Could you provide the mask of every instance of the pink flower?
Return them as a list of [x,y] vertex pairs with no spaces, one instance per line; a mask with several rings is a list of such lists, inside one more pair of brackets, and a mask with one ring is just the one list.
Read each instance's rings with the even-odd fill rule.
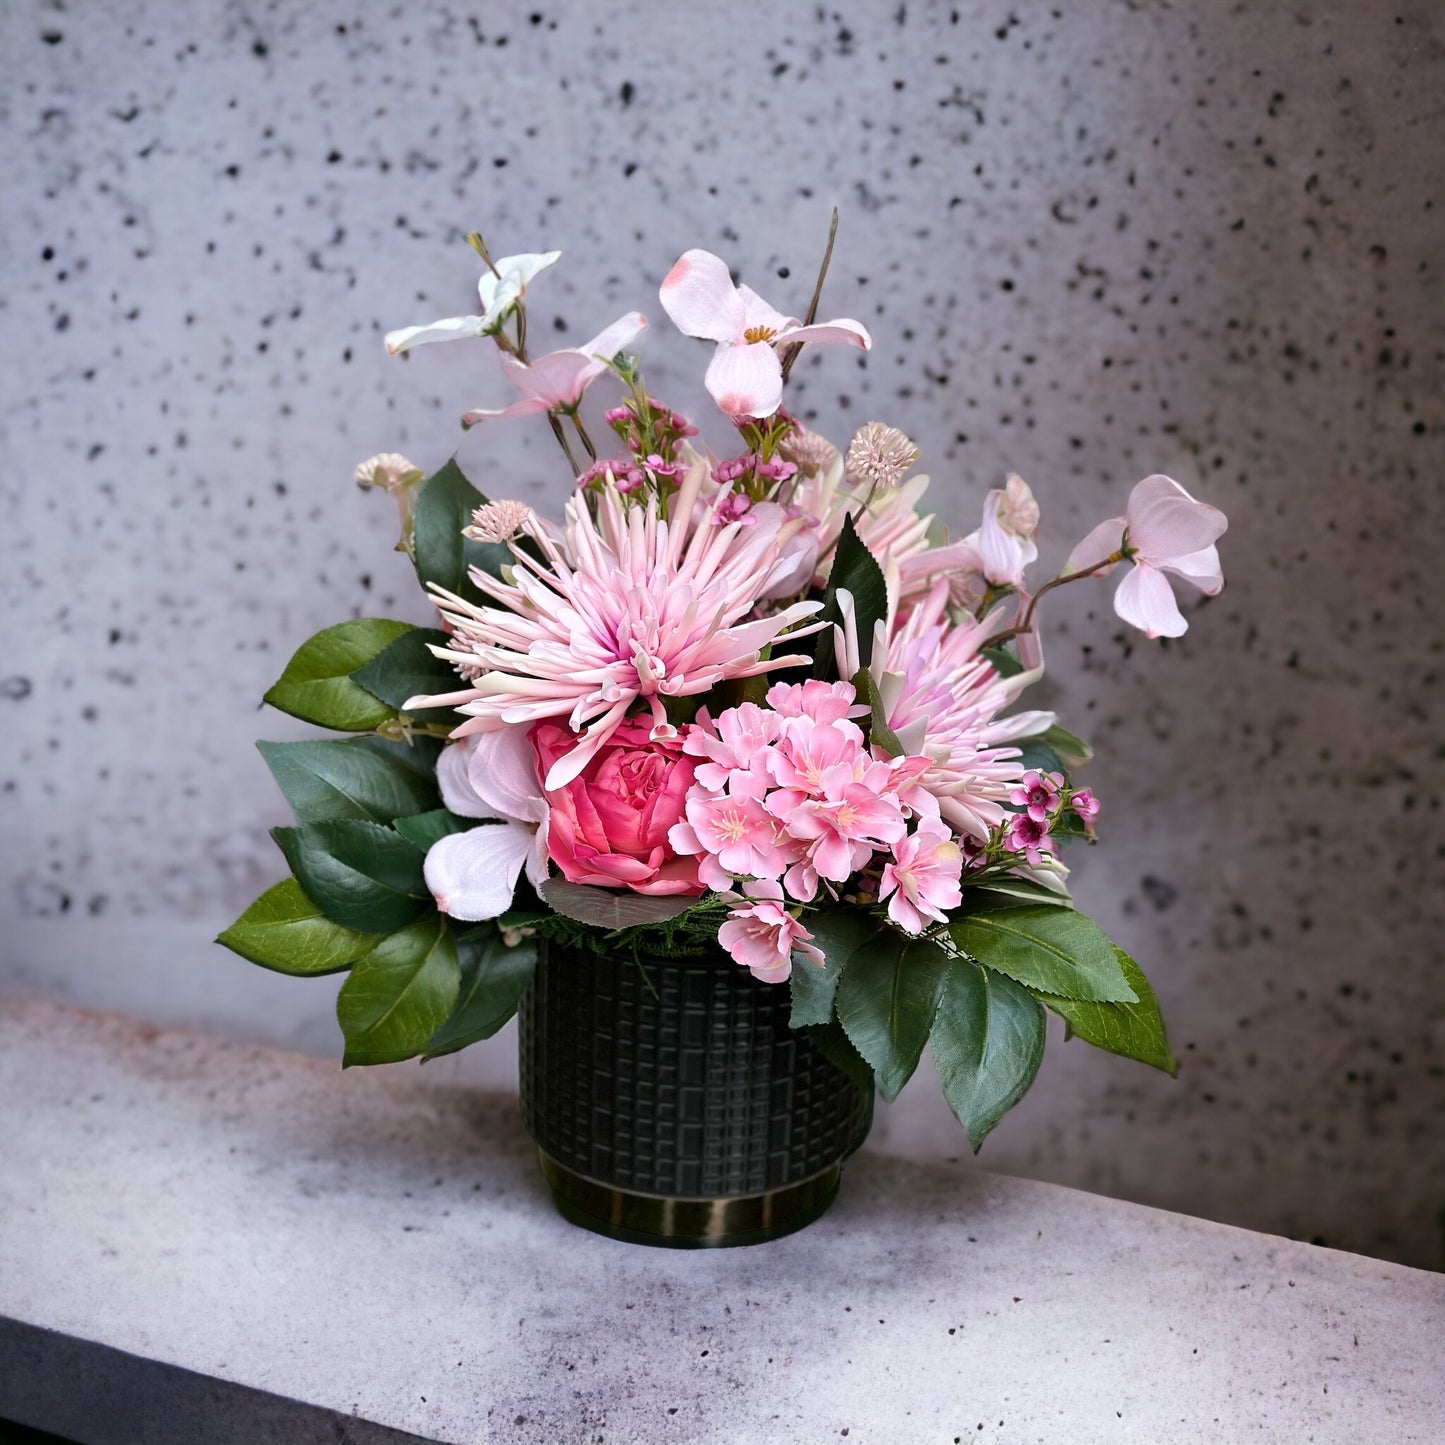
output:
[[1151,636],[1180,637],[1188,629],[1165,574],[1172,573],[1188,580],[1207,595],[1217,594],[1224,583],[1215,541],[1228,528],[1224,513],[1193,498],[1181,485],[1167,476],[1155,474],[1139,482],[1132,491],[1124,516],[1101,523],[1073,550],[1064,569],[1067,573],[1094,569],[1103,576],[1113,564],[1104,564],[1107,557],[1124,547],[1134,564],[1115,591],[1114,608],[1120,618]]
[[959,887],[964,855],[946,826],[935,818],[923,818],[914,832],[894,845],[893,858],[882,870],[879,897],[890,899],[888,910],[891,920],[909,933],[918,934],[925,930],[926,920],[945,921],[945,910],[959,907],[963,898]]
[[766,754],[769,746],[778,736],[780,717],[776,710],[763,708],[754,703],[743,703],[721,713],[714,724],[706,709],[700,711],[693,726],[687,730],[683,745],[687,754],[708,760],[695,767],[699,786],[720,793],[735,774],[750,772]]
[[981,570],[987,581],[997,586],[1023,586],[1025,568],[1037,558],[1037,548],[1034,539],[1039,519],[1039,509],[1027,484],[1018,475],[1010,475],[1005,488],[991,490],[986,498],[982,526],[963,541],[976,549],[982,564]]
[[855,715],[865,715],[868,709],[856,705],[856,691],[848,681],[826,682],[811,680],[802,684],[780,682],[773,684],[766,693],[766,700],[773,711],[782,717],[805,717],[816,723],[827,724]]
[[769,417],[777,411],[782,397],[782,371],[775,347],[810,342],[841,343],[867,350],[871,345],[869,334],[859,322],[846,318],[808,326],[775,310],[747,286],[734,286],[725,262],[709,252],[692,248],[679,259],[662,283],[659,296],[669,316],[684,334],[719,343],[706,373],[706,387],[723,412],[732,417]]
[[1042,861],[1042,854],[1053,852],[1053,843],[1049,835],[1047,822],[1038,820],[1027,812],[1014,816],[1009,825],[1005,841],[1010,851],[1024,854],[1029,864],[1037,867]]
[[[633,716],[623,721],[577,775],[561,787],[547,790],[550,813],[548,843],[550,855],[565,877],[573,882],[659,895],[696,894],[704,891],[694,861],[676,856],[668,844],[668,832],[682,817],[683,801],[693,782],[693,765],[677,739],[652,740],[650,720]],[[544,773],[573,748],[577,738],[567,729],[546,721],[532,730],[532,740]]]
[[749,787],[749,774],[734,775],[725,794],[710,795],[701,788],[693,788],[685,802],[686,821],[672,826],[668,839],[678,854],[705,854],[699,877],[709,886],[720,890],[731,886],[732,877],[777,879],[790,861],[779,847],[780,826],[763,805],[761,787]]
[[798,802],[790,790],[780,789],[769,795],[767,807],[784,821],[787,833],[794,838],[809,843],[808,860],[821,878],[842,883],[869,861],[874,851],[883,845],[897,843],[904,835],[907,829],[897,799],[881,796],[861,783],[851,783],[838,790],[839,797]]
[[1070,800],[1070,805],[1079,817],[1088,824],[1098,817],[1102,807],[1090,789],[1083,789],[1074,793]]
[[422,344],[492,335],[498,332],[534,277],[559,259],[561,252],[555,251],[546,253],[524,254],[500,258],[483,273],[478,284],[480,315],[448,318],[436,322],[392,331],[385,338],[387,353],[396,354]]
[[500,358],[505,375],[522,394],[522,399],[497,410],[473,409],[462,414],[462,425],[468,428],[483,420],[521,416],[550,411],[569,411],[575,409],[587,387],[606,370],[610,359],[628,345],[648,326],[640,312],[630,312],[581,347],[554,351],[527,365],[508,353]]
[[763,982],[781,983],[790,977],[793,952],[798,953],[816,965],[823,965],[824,955],[811,941],[814,935],[790,914],[779,899],[766,898],[736,905],[719,929],[718,940],[736,962],[746,967]]
[[1056,772],[1044,774],[1031,770],[1024,773],[1019,786],[1010,791],[1009,800],[1013,805],[1024,808],[1028,816],[1039,822],[1045,822],[1056,808],[1063,783],[1063,776]]

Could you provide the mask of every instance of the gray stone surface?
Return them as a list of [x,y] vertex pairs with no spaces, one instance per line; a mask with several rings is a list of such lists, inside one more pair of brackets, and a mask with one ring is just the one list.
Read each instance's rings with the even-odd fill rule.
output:
[[[1150,646],[1115,621],[1102,588],[1052,634],[1053,696],[1097,747],[1105,847],[1078,861],[1080,899],[1154,974],[1185,1065],[1177,1084],[1082,1049],[1053,1050],[1034,1093],[988,1145],[990,1166],[1438,1267],[1445,1028],[1439,981],[1442,434],[1445,17],[1433,0],[1285,5],[761,4],[240,5],[8,3],[0,11],[11,82],[0,100],[0,321],[22,349],[0,375],[1,472],[0,955],[54,993],[336,1051],[329,986],[285,988],[206,943],[279,869],[265,830],[285,817],[251,741],[304,731],[254,705],[296,642],[323,624],[362,610],[422,619],[383,504],[348,485],[357,459],[395,446],[432,465],[457,446],[456,413],[503,398],[504,384],[484,351],[432,347],[406,364],[383,356],[382,332],[467,305],[475,273],[460,234],[478,224],[504,249],[559,245],[567,255],[534,294],[540,332],[575,342],[633,304],[654,318],[645,353],[655,386],[721,436],[698,382],[707,348],[672,334],[655,303],[656,280],[686,245],[713,247],[779,303],[803,304],[832,202],[845,216],[826,306],[865,319],[879,343],[864,361],[822,349],[797,369],[800,409],[834,432],[881,415],[919,439],[946,519],[970,525],[986,488],[1017,468],[1040,494],[1049,564],[1149,470],[1168,469],[1229,512],[1225,590],[1178,645]],[[544,426],[474,431],[459,453],[489,491],[558,504],[565,480]],[[957,1147],[956,1125],[922,1082],[880,1120],[879,1146],[928,1158]]]
[[[576,1230],[552,1214],[512,1099],[385,1072],[350,1072],[282,1053],[37,1002],[10,1002],[0,1016],[3,1170],[0,1189],[0,1412],[92,1442],[242,1440],[255,1414],[255,1439],[378,1439],[395,1430],[445,1442],[796,1442],[1064,1441],[1437,1442],[1445,1433],[1445,1380],[1439,1371],[1445,1280],[1437,1275],[947,1163],[924,1167],[865,1152],[852,1162],[834,1210],[804,1233],[754,1249],[689,1254],[619,1245]],[[69,1348],[69,1391],[46,1394],[58,1349],[43,1330],[103,1348]],[[177,1383],[176,1370],[214,1382],[217,1428]],[[377,1434],[312,1430],[325,1413],[365,1421]],[[189,1412],[168,1427],[164,1403],[173,1388]],[[285,1401],[304,1404],[288,1434]],[[124,1421],[155,1420],[138,1435]]]

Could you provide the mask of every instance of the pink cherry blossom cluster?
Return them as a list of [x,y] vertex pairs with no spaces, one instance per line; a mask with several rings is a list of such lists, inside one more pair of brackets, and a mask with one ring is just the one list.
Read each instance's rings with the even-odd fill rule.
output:
[[939,820],[937,801],[918,782],[931,761],[923,756],[890,757],[870,745],[854,718],[864,714],[851,683],[812,681],[800,684],[777,683],[766,692],[767,708],[747,701],[712,718],[703,710],[684,736],[683,751],[698,760],[680,821],[669,830],[669,843],[679,855],[696,856],[700,883],[720,893],[743,892],[719,938],[738,960],[768,978],[785,976],[789,953],[811,937],[783,903],[810,904],[824,891],[833,899],[852,891],[885,899],[893,922],[915,934],[959,904],[963,855],[947,826]]

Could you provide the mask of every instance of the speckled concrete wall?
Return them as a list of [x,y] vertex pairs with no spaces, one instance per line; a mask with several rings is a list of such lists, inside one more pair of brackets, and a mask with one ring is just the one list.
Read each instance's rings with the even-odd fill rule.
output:
[[[1445,1011],[1440,983],[1442,516],[1445,14],[1425,0],[1305,5],[699,4],[17,4],[0,9],[5,336],[0,793],[6,854],[0,920],[9,980],[166,1019],[184,1017],[326,1050],[332,985],[276,980],[208,946],[207,938],[279,872],[266,829],[284,816],[251,739],[304,732],[254,704],[299,639],[345,614],[423,617],[382,502],[349,486],[356,460],[392,447],[435,465],[459,443],[455,415],[506,390],[483,349],[438,348],[390,361],[383,331],[467,307],[475,271],[461,234],[480,225],[503,251],[563,247],[565,261],[536,286],[533,325],[575,342],[634,304],[654,317],[646,351],[652,387],[714,424],[699,383],[707,348],[672,333],[655,301],[655,281],[689,244],[717,250],[779,305],[804,306],[832,202],[845,213],[825,311],[862,317],[877,339],[867,359],[820,349],[796,369],[794,405],[836,437],[878,415],[918,438],[945,518],[970,526],[985,489],[1015,468],[1040,495],[1051,565],[1147,471],[1168,470],[1229,513],[1223,596],[1193,609],[1186,639],[1155,645],[1121,627],[1102,588],[1052,615],[1050,696],[1095,744],[1105,846],[1076,861],[1080,900],[1153,972],[1184,1060],[1177,1083],[1055,1038],[1038,1085],[984,1151],[983,1164],[1423,1264],[1441,1264]],[[567,479],[544,426],[520,423],[472,432],[460,455],[487,491],[558,505]],[[957,1128],[923,1076],[879,1123],[877,1143],[906,1152],[958,1152]],[[472,1069],[509,1070],[496,1049]]]

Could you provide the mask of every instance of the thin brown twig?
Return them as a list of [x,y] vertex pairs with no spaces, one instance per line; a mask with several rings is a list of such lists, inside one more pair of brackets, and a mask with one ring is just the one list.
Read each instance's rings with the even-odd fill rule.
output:
[[1031,598],[1028,606],[1019,622],[992,635],[981,644],[979,651],[994,647],[1015,636],[1030,630],[1034,613],[1040,599],[1049,591],[1059,586],[1097,575],[1104,568],[1125,559],[1125,553],[1122,548],[1101,561],[1089,567],[1055,577],[1041,587]]
[[[839,209],[833,207],[828,238],[816,284],[805,318],[804,325],[811,325],[815,320],[823,286],[830,264],[839,223]],[[802,349],[803,342],[790,346],[781,364],[782,381],[786,382],[795,361]]]

